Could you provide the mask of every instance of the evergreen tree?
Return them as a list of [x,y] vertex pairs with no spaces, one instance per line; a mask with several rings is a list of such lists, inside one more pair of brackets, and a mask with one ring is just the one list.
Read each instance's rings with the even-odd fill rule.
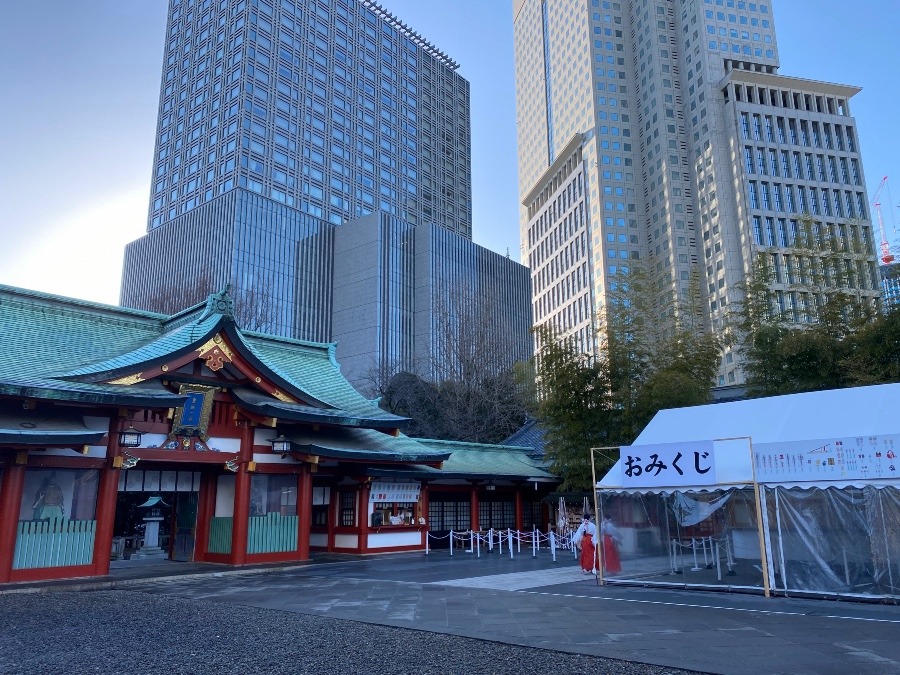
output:
[[[546,452],[553,472],[563,478],[562,490],[581,490],[590,489],[592,477],[589,448],[619,444],[615,436],[620,412],[614,408],[607,359],[593,358],[578,352],[574,339],[560,335],[550,327],[544,326],[537,329],[538,351],[536,356],[537,402],[537,416],[545,430]],[[612,461],[596,468],[600,474],[611,465]]]
[[[626,281],[620,280],[609,305],[598,319],[601,328],[598,332],[599,353],[595,355],[580,354],[573,340],[546,326],[537,330],[539,347],[536,368],[538,384],[537,415],[547,432],[547,450],[555,471],[563,477],[565,489],[584,489],[590,485],[590,447],[612,447],[631,444],[650,420],[661,409],[708,403],[720,356],[720,342],[705,329],[702,323],[696,283],[689,294],[668,308],[660,308],[649,284],[647,270],[639,267],[630,271]],[[610,455],[596,467],[599,476],[609,467],[615,458]]]
[[846,371],[846,380],[851,385],[867,385],[900,382],[900,307],[895,307],[862,328],[848,341],[846,353],[841,365]]
[[[871,254],[858,237],[843,241],[829,234],[809,216],[800,217],[791,249],[791,257],[782,270],[769,263],[769,254],[764,251],[757,254],[752,273],[743,288],[743,298],[733,319],[736,339],[742,353],[748,393],[751,397],[785,394],[842,387],[848,384],[845,365],[850,345],[848,338],[874,320],[874,307],[858,293],[858,286],[850,277],[859,261],[865,262]],[[799,305],[785,299],[792,293],[799,299]],[[781,284],[784,290],[773,289],[774,284]]]

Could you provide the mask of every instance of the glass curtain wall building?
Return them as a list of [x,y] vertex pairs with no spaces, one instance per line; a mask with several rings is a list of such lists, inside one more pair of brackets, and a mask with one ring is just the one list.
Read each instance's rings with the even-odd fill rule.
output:
[[530,273],[526,267],[437,225],[412,225],[382,212],[355,220],[335,229],[335,250],[333,328],[337,358],[347,379],[366,390],[401,372],[415,373],[432,380],[466,380],[471,366],[477,364],[479,373],[500,371],[531,357]]
[[469,83],[456,72],[458,64],[370,0],[170,0],[148,229],[159,227],[238,186],[334,224],[380,209],[414,224],[434,221],[464,236],[471,238]]
[[[471,239],[471,200],[469,83],[456,72],[458,64],[371,0],[171,0],[167,25],[147,235],[127,247],[121,301],[125,305],[148,309],[147,300],[206,275],[218,286],[231,282],[239,293],[261,287],[268,289],[273,307],[266,330],[303,339],[327,339],[331,328],[320,295],[330,296],[331,263],[318,258],[328,257],[329,228],[379,210],[413,225],[436,224],[465,239]],[[301,291],[311,270],[318,274],[322,293]]]
[[879,268],[885,309],[893,309],[900,308],[900,263],[895,262],[887,265],[881,265]]
[[452,367],[453,352],[431,331],[448,329],[436,317],[454,316],[458,330],[470,327],[464,319],[491,307],[478,348],[500,355],[493,360],[500,368],[530,357],[530,293],[527,268],[472,242],[469,83],[457,73],[458,64],[371,0],[170,0],[147,234],[126,247],[121,300],[125,306],[174,312],[197,299],[188,290],[203,284],[202,297],[231,283],[237,320],[245,328],[320,342],[335,340],[343,371],[360,387],[373,367],[408,370],[427,376],[441,376],[435,364]]
[[[587,353],[597,349],[597,317],[627,283],[628,277],[639,266],[654,292],[652,311],[660,325],[687,320],[687,307],[702,307],[700,320],[709,330],[724,331],[730,307],[741,298],[740,288],[762,253],[792,273],[772,282],[776,300],[787,321],[808,321],[828,290],[839,285],[865,302],[878,303],[876,258],[855,121],[848,104],[859,88],[778,75],[779,62],[772,3],[734,0],[513,0],[515,45],[522,260],[532,269],[534,322],[550,322],[578,339]],[[717,383],[740,383],[744,379],[736,351],[725,351]],[[810,216],[820,252],[803,249],[795,235],[802,216]],[[824,269],[837,265],[842,269],[827,282]],[[833,244],[837,255],[821,254]]]

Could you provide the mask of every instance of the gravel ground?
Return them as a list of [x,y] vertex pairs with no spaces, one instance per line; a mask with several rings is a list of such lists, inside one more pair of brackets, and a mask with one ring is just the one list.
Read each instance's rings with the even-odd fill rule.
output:
[[678,675],[687,671],[496,643],[472,639],[222,603],[184,599],[126,591],[18,594],[0,595],[0,673],[65,674],[126,672],[133,673],[346,673],[399,674],[564,673]]

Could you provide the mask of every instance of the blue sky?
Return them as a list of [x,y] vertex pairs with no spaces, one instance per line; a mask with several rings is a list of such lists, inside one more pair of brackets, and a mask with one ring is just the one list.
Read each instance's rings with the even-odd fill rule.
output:
[[[117,302],[123,245],[141,235],[145,228],[166,9],[166,0],[32,0],[6,4],[0,32],[0,75],[6,102],[0,109],[0,282],[104,302]],[[863,90],[850,104],[858,123],[868,188],[873,194],[883,174],[891,177],[891,205],[883,192],[882,203],[889,239],[900,242],[893,228],[900,227],[900,143],[896,122],[900,108],[900,3],[891,0],[772,0],[778,36],[782,74],[861,86]],[[381,4],[460,63],[460,71],[471,83],[474,238],[481,244],[519,259],[511,0],[381,0]]]

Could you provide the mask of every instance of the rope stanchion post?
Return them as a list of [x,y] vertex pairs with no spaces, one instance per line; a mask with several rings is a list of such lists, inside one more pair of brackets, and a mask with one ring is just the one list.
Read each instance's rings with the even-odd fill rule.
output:
[[734,570],[735,565],[733,553],[733,544],[731,538],[726,535],[726,564],[728,569],[727,576],[734,576],[737,574]]
[[514,559],[513,546],[513,542],[512,533],[511,529],[508,528],[508,547],[509,549],[510,559]]
[[555,533],[551,531],[549,534],[550,540],[550,545],[552,558],[554,563],[556,562],[556,540]]
[[691,540],[691,546],[693,553],[694,566],[691,569],[691,571],[700,571],[701,569],[698,564],[697,545],[696,541],[693,537]]
[[535,528],[532,532],[532,547],[533,557],[536,557],[537,555],[538,544],[537,531]]
[[474,531],[470,530],[470,546],[467,552],[472,553],[470,552],[474,552]]
[[720,550],[719,543],[715,541],[715,564],[717,573],[717,577],[718,581],[722,581],[722,576],[720,554]]
[[426,552],[425,550],[426,555],[429,555],[430,551],[429,546],[429,539],[430,535],[431,534],[426,531],[425,536]]
[[450,538],[449,544],[450,550],[450,555],[452,558],[453,554],[453,548],[454,534],[453,530],[450,530],[449,538]]
[[476,536],[477,556],[479,559],[480,557],[480,551],[481,545],[480,547],[481,539],[482,537],[480,533]]

